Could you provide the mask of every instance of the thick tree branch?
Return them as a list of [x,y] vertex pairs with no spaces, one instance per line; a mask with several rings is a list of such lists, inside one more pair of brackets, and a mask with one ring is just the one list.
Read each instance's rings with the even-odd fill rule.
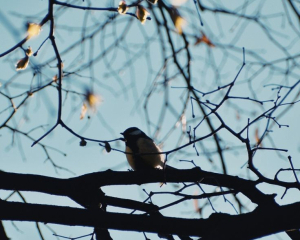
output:
[[98,191],[100,187],[111,185],[130,185],[163,182],[171,183],[190,182],[198,182],[219,187],[226,187],[241,192],[253,202],[259,205],[266,205],[275,204],[273,195],[265,195],[256,188],[258,182],[244,179],[238,177],[203,171],[199,167],[187,170],[174,170],[170,171],[166,170],[166,172],[158,170],[148,171],[126,172],[117,172],[109,170],[102,172],[92,173],[69,179],[59,179],[36,175],[0,172],[0,189],[8,190],[29,191],[34,191],[57,195],[68,196],[77,201],[83,198],[86,200],[87,195],[92,202],[93,201],[102,197]]
[[6,234],[2,221],[0,221],[0,239],[5,240],[9,240],[9,239]]
[[238,215],[219,214],[213,214],[207,219],[188,219],[154,216],[138,215],[115,213],[108,213],[95,209],[83,209],[45,205],[17,203],[15,202],[7,202],[0,200],[0,219],[5,220],[33,221],[76,226],[86,226],[120,230],[128,230],[150,232],[165,234],[171,234],[191,236],[200,236],[204,239],[252,239],[287,230],[300,228],[300,220],[295,213],[300,211],[300,203],[296,203],[284,206],[258,208],[250,213]]

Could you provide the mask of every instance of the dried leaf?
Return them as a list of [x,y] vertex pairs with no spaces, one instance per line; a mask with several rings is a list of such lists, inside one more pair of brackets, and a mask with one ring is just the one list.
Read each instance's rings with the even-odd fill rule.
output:
[[150,15],[150,14],[143,6],[139,5],[138,4],[136,11],[136,15],[138,19],[139,19],[142,24],[144,24],[146,20],[148,15]]
[[197,38],[197,39],[194,45],[196,46],[197,45],[201,43],[202,42],[206,44],[210,47],[215,47],[215,46],[210,40],[204,33],[204,32],[201,31],[202,35],[201,37]]
[[16,65],[16,69],[17,71],[26,69],[28,65],[29,61],[29,58],[26,54],[26,56],[18,61]]
[[16,69],[17,71],[26,69],[28,65],[29,61],[29,56],[31,56],[33,52],[32,53],[32,48],[29,46],[25,52],[26,56],[18,61],[16,65]]
[[[62,61],[60,65],[61,67],[62,70],[64,67],[64,63]],[[59,68],[59,64],[57,64],[58,69]]]
[[[195,212],[200,213],[201,213],[201,208],[199,208],[199,200],[197,199],[193,199],[193,204]],[[195,190],[193,194],[195,196],[197,196],[199,194],[197,190]]]
[[262,147],[262,143],[260,138],[259,135],[259,130],[257,127],[255,130],[255,140],[257,144],[261,147]]
[[31,56],[33,53],[32,48],[29,46],[25,52],[25,53],[27,56]]
[[85,97],[84,102],[81,109],[80,119],[83,119],[88,111],[92,110],[95,113],[97,110],[98,105],[102,102],[102,99],[100,95],[97,95],[90,90],[88,89],[86,89]]
[[81,108],[80,119],[81,121],[85,116],[87,111],[87,107],[85,103],[84,103]]
[[197,212],[199,208],[198,201],[198,199],[193,199],[193,202],[194,210]]
[[126,14],[126,12],[127,12],[129,8],[126,3],[125,1],[120,1],[119,5],[117,11],[118,9],[119,14]]
[[57,82],[58,78],[56,74],[52,79],[54,81],[52,82]]
[[186,130],[186,118],[185,114],[183,114],[181,120],[182,127],[182,131],[185,132]]

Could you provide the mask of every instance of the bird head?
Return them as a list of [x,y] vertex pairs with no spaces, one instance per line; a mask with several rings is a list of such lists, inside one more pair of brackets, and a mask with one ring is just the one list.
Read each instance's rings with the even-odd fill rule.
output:
[[147,135],[142,131],[139,128],[135,127],[131,127],[127,129],[122,133],[119,133],[124,136],[125,141],[135,140],[142,137],[146,137],[147,139]]

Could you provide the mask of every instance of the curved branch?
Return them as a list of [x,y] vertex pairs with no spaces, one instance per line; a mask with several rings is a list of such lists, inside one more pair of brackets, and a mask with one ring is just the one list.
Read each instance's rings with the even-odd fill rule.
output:
[[300,220],[295,212],[300,212],[300,203],[296,203],[284,206],[258,208],[250,213],[238,215],[232,215],[216,213],[211,215],[208,219],[189,219],[154,216],[137,215],[116,213],[108,213],[98,209],[83,209],[57,206],[33,204],[28,204],[13,202],[7,202],[0,200],[0,219],[5,220],[30,221],[53,223],[65,225],[98,227],[110,229],[150,232],[165,234],[173,234],[187,236],[200,236],[204,239],[252,239],[287,230],[300,228]]

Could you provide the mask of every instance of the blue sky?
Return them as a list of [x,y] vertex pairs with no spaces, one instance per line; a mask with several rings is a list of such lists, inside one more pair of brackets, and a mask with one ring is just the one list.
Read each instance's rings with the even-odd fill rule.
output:
[[[150,119],[154,124],[160,121],[161,105],[165,97],[161,83],[164,78],[156,75],[162,66],[161,51],[154,22],[148,20],[144,26],[130,16],[118,16],[116,23],[97,35],[92,46],[88,40],[79,47],[62,56],[64,64],[64,71],[71,72],[98,54],[102,50],[110,47],[114,40],[129,28],[126,39],[96,63],[94,69],[81,71],[81,76],[71,75],[65,78],[63,87],[84,93],[85,89],[92,86],[97,94],[103,99],[96,114],[90,114],[92,119],[79,120],[83,98],[75,94],[64,94],[63,119],[74,131],[86,137],[105,140],[118,138],[125,129],[132,126],[137,126],[153,137],[155,128],[151,126],[149,131],[143,107],[146,95],[151,88],[155,90],[149,101],[148,108]],[[218,20],[209,12],[202,13],[204,27],[199,26],[192,0],[181,7],[191,9],[192,13],[182,10],[182,15],[187,19],[186,33],[191,35],[203,30],[217,46],[213,49],[203,45],[191,47],[193,58],[191,62],[194,87],[202,91],[210,91],[216,87],[216,81],[219,86],[226,84],[234,79],[242,62],[242,52],[230,50],[230,45],[234,43],[237,47],[246,47],[246,64],[252,68],[243,68],[231,95],[249,97],[252,93],[250,86],[261,100],[275,99],[277,93],[269,87],[262,87],[266,84],[275,83],[291,85],[297,81],[298,70],[293,70],[294,77],[285,78],[272,68],[265,68],[250,84],[247,80],[260,67],[255,65],[255,59],[248,51],[254,51],[267,60],[281,59],[284,54],[269,41],[261,29],[255,24],[248,24],[233,17],[223,16]],[[68,169],[78,175],[110,169],[127,171],[128,167],[124,154],[117,152],[106,153],[97,143],[88,143],[86,147],[79,147],[79,141],[59,125],[53,132],[43,139],[41,143],[62,150],[67,156],[53,150],[49,151],[51,158],[59,165]],[[11,132],[3,128],[0,133],[0,165],[2,171],[37,174],[65,178],[75,176],[67,171],[55,171],[42,148],[38,145],[31,147],[32,141],[22,136],[15,136],[15,146],[11,146]],[[40,22],[46,12],[48,1],[32,0],[26,1],[14,0],[3,3],[0,11],[1,53],[14,45],[26,36],[25,22]],[[297,160],[300,146],[298,131],[299,103],[280,120],[281,124],[289,124],[289,128],[274,127],[271,135],[277,147],[289,149],[288,153],[282,153],[282,158],[273,152],[261,152],[256,154],[255,161],[262,172],[271,178],[278,169],[290,167],[287,161],[287,155],[293,156],[295,169],[300,167]],[[11,124],[26,132],[39,125],[45,125],[44,129],[48,129],[56,122],[57,106],[57,91],[52,87],[33,96],[24,110],[18,112]],[[82,27],[86,16],[86,35],[91,34],[106,18],[106,12],[95,12],[87,16],[83,10],[70,9],[60,15],[58,9],[57,24],[55,35],[60,52],[80,39]],[[0,59],[1,72],[0,81],[3,86],[11,80],[9,92],[12,96],[50,80],[56,74],[55,61],[44,67],[40,78],[32,76],[32,68],[21,73],[15,71],[14,65],[25,54],[19,49]],[[270,26],[273,30],[276,41],[286,41],[286,47],[290,53],[299,53],[299,38],[289,26],[286,20],[281,19],[279,13],[283,11],[281,1],[266,1],[262,6],[255,0],[247,9],[246,14],[252,14],[260,8],[264,16],[270,16]],[[221,106],[220,113],[229,125],[235,130],[243,128],[249,118],[274,104],[266,103],[263,107],[250,101],[235,101],[236,106],[228,105]],[[203,152],[198,157],[190,146],[186,151],[170,157],[169,163],[178,168],[190,168],[193,166],[178,160],[183,159],[193,160],[203,169],[220,172],[219,158],[215,153],[211,155],[213,165],[206,159]],[[104,187],[104,191],[107,195],[136,199],[143,201],[146,197],[143,188],[148,192],[160,190],[157,183],[145,186]],[[224,153],[230,174],[243,177],[248,173],[243,166],[247,159],[244,149]],[[15,223],[22,232],[16,231],[10,222],[5,222],[8,236],[14,239],[40,239],[33,223]],[[25,192],[26,201],[67,206],[80,207],[66,198]],[[168,83],[169,100],[178,112],[184,106],[181,99],[185,90],[170,88],[184,86],[182,79],[177,78]],[[167,216],[198,217],[193,211],[193,203],[190,201],[162,212]],[[30,57],[31,67],[38,66],[54,56],[51,44],[47,41],[36,58]],[[53,226],[58,234],[73,237],[90,233],[92,229],[60,226]],[[162,123],[162,130],[155,140],[159,144],[176,121],[171,111],[166,111],[166,115]],[[35,52],[47,36],[50,26],[45,24],[40,35],[26,43],[24,47],[31,46]],[[183,123],[178,123],[178,128],[163,144],[163,150],[169,150],[176,147]],[[111,231],[114,239],[143,239],[142,234]],[[200,112],[195,110],[196,119],[192,118],[191,107],[189,103],[186,113],[187,126],[195,127],[201,118]],[[242,145],[225,132],[221,131],[224,146],[232,147]],[[293,202],[300,194],[296,191],[290,190],[282,201],[279,196],[275,199],[282,204]],[[233,209],[218,199],[214,204],[219,211],[235,214]],[[264,129],[265,119],[250,128],[251,141],[255,141],[254,134],[255,128]],[[265,185],[260,187],[263,191],[283,193],[283,189]],[[207,151],[216,151],[212,140],[206,140],[205,144]],[[172,196],[161,199],[157,198],[155,203],[160,205],[172,201]],[[197,136],[203,136],[208,131],[204,123],[197,131]],[[216,101],[221,98],[219,93],[202,98]],[[31,135],[35,138],[39,137],[46,131],[40,128]],[[42,227],[48,239],[55,239],[46,228]],[[112,146],[124,150],[123,142],[118,142]],[[177,54],[180,62],[186,61],[185,54]],[[177,186],[169,185],[164,187],[163,191],[172,190]],[[145,44],[145,33],[151,38],[151,44]],[[206,218],[213,210],[206,208],[203,213]],[[7,197],[10,192],[0,191],[0,197]],[[213,65],[218,66],[221,70],[218,77]],[[167,70],[170,77],[175,70],[171,66]],[[0,118],[1,123],[7,116],[7,110]],[[186,190],[190,195],[195,192],[195,188]],[[274,65],[279,68],[284,67],[285,62]],[[149,239],[159,239],[154,235],[149,233]],[[7,99],[1,98],[1,103],[8,104]],[[236,42],[234,37],[240,33],[241,37]],[[240,112],[240,119],[237,119],[237,106]],[[218,121],[212,118],[214,125],[218,127]],[[272,146],[272,142],[266,140],[266,146]],[[178,39],[176,48],[183,44]],[[233,1],[229,4],[238,5],[238,1]],[[297,91],[287,99],[292,100]],[[15,195],[11,200],[20,201]],[[110,211],[122,211],[111,207]],[[293,180],[291,173],[286,178]],[[189,141],[185,137],[181,143]],[[284,232],[280,238],[286,239]],[[213,188],[204,186],[207,191]],[[116,70],[114,74],[110,74],[112,69]],[[263,239],[275,239],[271,236]],[[175,32],[172,36],[177,40]],[[93,6],[98,6],[92,0]]]

